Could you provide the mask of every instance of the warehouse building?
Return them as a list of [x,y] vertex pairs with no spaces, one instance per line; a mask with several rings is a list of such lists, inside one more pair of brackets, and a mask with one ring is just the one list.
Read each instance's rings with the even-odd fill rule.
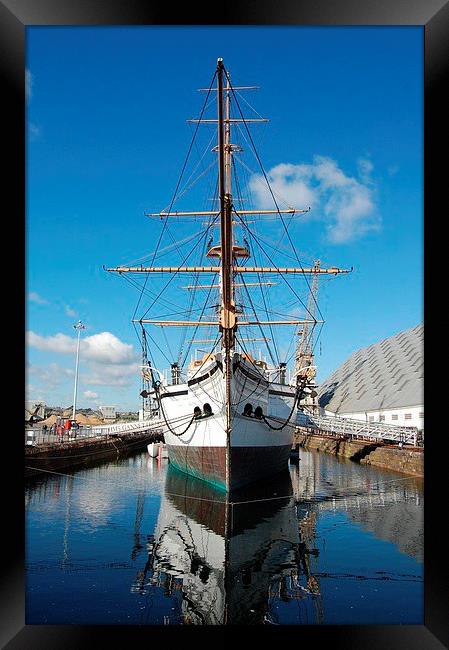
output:
[[420,431],[424,431],[423,376],[423,343],[424,325],[418,325],[354,353],[318,388],[318,401],[321,413],[371,422],[384,422],[388,424],[417,427]]
[[100,406],[99,410],[105,422],[106,421],[115,421],[116,417],[116,407],[114,406]]

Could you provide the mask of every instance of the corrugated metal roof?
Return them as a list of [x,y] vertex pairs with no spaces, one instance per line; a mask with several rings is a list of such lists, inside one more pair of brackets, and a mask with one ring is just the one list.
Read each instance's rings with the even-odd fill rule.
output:
[[319,404],[331,412],[342,414],[423,405],[423,345],[424,325],[420,325],[395,335],[354,353],[327,379],[321,384],[318,390]]

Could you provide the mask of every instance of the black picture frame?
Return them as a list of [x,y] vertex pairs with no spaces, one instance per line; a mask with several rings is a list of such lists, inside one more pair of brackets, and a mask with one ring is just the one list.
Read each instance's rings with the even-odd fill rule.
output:
[[[68,0],[0,0],[0,62],[3,84],[3,134],[9,137],[3,147],[7,178],[2,190],[3,207],[8,200],[9,209],[4,215],[4,223],[15,226],[16,248],[9,245],[5,235],[4,247],[10,258],[6,263],[16,279],[24,252],[25,178],[25,27],[35,25],[171,25],[231,24],[252,25],[419,25],[424,27],[425,75],[424,93],[425,101],[424,154],[425,172],[425,279],[426,362],[436,358],[444,365],[444,332],[439,346],[437,336],[440,319],[428,306],[434,294],[440,301],[445,294],[432,293],[431,286],[444,271],[445,251],[438,229],[447,211],[444,135],[449,111],[444,89],[449,57],[449,3],[443,0],[362,0],[312,0],[301,2],[290,0],[234,2],[223,5],[150,3],[134,0],[80,0],[76,3]],[[19,426],[14,433],[5,428],[2,466],[3,574],[0,589],[1,617],[0,644],[9,650],[102,647],[112,644],[124,647],[133,642],[158,643],[226,643],[241,632],[231,628],[214,629],[124,626],[25,626],[25,598],[23,490],[23,444]],[[437,428],[438,405],[441,399],[435,386],[438,382],[432,369],[432,384],[425,390],[427,427],[425,465],[425,617],[422,626],[295,626],[280,628],[269,626],[254,631],[267,645],[283,639],[297,643],[329,644],[333,648],[394,648],[436,650],[449,646],[447,599],[447,561],[444,530],[445,508],[444,478],[446,474],[443,435]],[[25,321],[23,298],[15,283],[11,296],[3,296],[7,323],[13,323],[4,336],[15,332],[17,344],[13,364],[22,378],[23,330],[17,324]],[[8,413],[21,414],[23,393],[19,387],[7,393]]]

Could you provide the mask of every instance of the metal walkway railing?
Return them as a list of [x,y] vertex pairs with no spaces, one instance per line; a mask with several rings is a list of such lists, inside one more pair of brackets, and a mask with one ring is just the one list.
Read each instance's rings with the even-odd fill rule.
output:
[[[69,431],[63,430],[62,440],[66,442],[70,442],[78,440],[95,439],[99,439],[111,435],[115,435],[123,433],[137,433],[147,431],[157,431],[162,427],[159,421],[144,420],[142,421],[133,421],[108,425],[88,426],[83,426],[76,430],[73,429]],[[57,433],[50,429],[45,430],[39,425],[25,428],[25,445],[57,442],[61,440]]]
[[327,416],[307,414],[303,412],[298,412],[298,416],[296,422],[297,426],[323,431],[323,432],[336,435],[347,435],[354,437],[376,441],[381,440],[388,442],[392,442],[412,445],[416,446],[418,442],[418,429],[415,427],[404,427],[386,424],[382,422],[368,422],[334,416]]
[[107,435],[134,432],[140,432],[160,427],[160,422],[156,422],[149,420],[143,420],[141,421],[134,421],[123,423],[119,423],[111,425],[101,425],[92,427],[92,433],[95,435]]

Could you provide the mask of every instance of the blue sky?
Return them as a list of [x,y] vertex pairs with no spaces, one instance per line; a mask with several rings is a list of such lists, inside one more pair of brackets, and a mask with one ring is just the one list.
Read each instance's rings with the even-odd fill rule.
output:
[[[196,89],[209,86],[218,56],[222,57],[235,85],[258,85],[261,90],[248,92],[243,96],[270,123],[253,127],[260,157],[276,192],[300,208],[311,202],[311,213],[290,223],[289,232],[304,265],[315,259],[344,268],[354,267],[353,274],[320,283],[319,304],[326,321],[317,350],[318,377],[321,382],[354,351],[423,321],[423,35],[421,27],[128,27],[27,27],[27,194],[26,241],[28,397],[65,405],[72,404],[75,332],[72,326],[80,317],[85,323],[80,370],[79,406],[115,405],[122,410],[139,408],[138,340],[131,322],[139,293],[118,277],[105,273],[101,267],[125,263],[152,253],[162,225],[145,217],[143,211],[158,211],[169,205],[195,127],[185,121],[198,115],[205,97]],[[204,208],[213,188],[200,181],[179,203],[178,209]],[[263,206],[266,201],[262,185],[257,182],[258,165],[247,148],[241,158],[253,171],[245,176],[254,191],[254,205]],[[199,224],[170,224],[170,231],[178,242],[199,229]],[[185,300],[185,278],[168,291],[167,298],[178,304]],[[209,127],[202,127],[198,147],[192,153],[194,165],[213,133]],[[264,234],[275,246],[283,232],[270,220]],[[275,288],[271,299],[273,308],[292,304]],[[178,252],[161,258],[161,263],[180,262]],[[240,103],[247,116],[256,116],[242,98]],[[278,342],[281,353],[289,347],[287,339]],[[289,261],[280,247],[279,264]],[[163,280],[154,279],[154,292]]]

